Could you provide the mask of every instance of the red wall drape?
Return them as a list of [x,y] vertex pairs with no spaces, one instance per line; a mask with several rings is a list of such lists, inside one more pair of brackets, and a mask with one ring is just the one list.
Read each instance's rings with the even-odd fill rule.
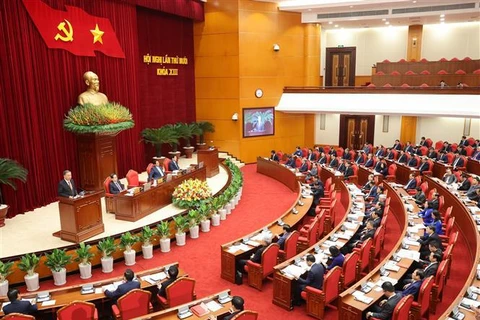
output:
[[[11,206],[9,217],[56,201],[56,188],[63,170],[69,168],[77,177],[79,159],[77,159],[75,136],[63,129],[63,117],[74,104],[78,95],[86,89],[81,77],[85,71],[91,70],[97,73],[100,79],[100,90],[106,94],[110,101],[117,101],[129,108],[136,123],[135,127],[118,134],[117,147],[119,176],[124,176],[130,168],[141,171],[145,170],[144,144],[140,142],[140,131],[144,128],[143,122],[153,126],[157,123],[152,116],[152,109],[161,110],[162,118],[183,121],[189,121],[195,119],[194,93],[184,88],[194,88],[193,70],[186,78],[179,77],[161,84],[162,92],[172,92],[173,99],[156,99],[154,90],[147,93],[148,99],[142,97],[148,90],[149,83],[138,83],[146,75],[140,70],[143,52],[139,52],[139,43],[148,46],[150,42],[162,44],[162,50],[167,53],[178,50],[174,40],[178,38],[189,44],[185,46],[185,55],[191,57],[192,64],[188,66],[193,68],[193,24],[190,20],[140,8],[139,15],[148,15],[153,23],[161,25],[159,21],[166,19],[175,27],[163,26],[169,30],[172,43],[161,38],[148,26],[138,22],[136,5],[131,3],[111,0],[99,1],[67,0],[42,0],[56,10],[65,10],[64,4],[82,8],[91,15],[108,18],[126,55],[125,59],[110,58],[99,52],[96,57],[80,57],[63,50],[48,49],[30,18],[21,1],[4,1],[0,3],[0,31],[2,35],[0,42],[0,156],[15,159],[27,168],[29,172],[27,184],[18,183],[17,192],[2,186],[5,202]],[[153,84],[164,79],[149,79]]]

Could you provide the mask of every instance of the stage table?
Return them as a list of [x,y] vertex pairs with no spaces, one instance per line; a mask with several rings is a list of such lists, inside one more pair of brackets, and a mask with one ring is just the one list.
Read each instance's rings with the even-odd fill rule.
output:
[[154,212],[171,203],[172,203],[172,194],[176,187],[184,181],[192,179],[206,180],[206,166],[200,168],[179,176],[173,176],[170,181],[161,183],[155,187],[152,186],[148,191],[137,193],[130,197],[126,192],[114,195],[113,199],[114,199],[116,210],[115,215],[116,219],[130,221],[136,221]]

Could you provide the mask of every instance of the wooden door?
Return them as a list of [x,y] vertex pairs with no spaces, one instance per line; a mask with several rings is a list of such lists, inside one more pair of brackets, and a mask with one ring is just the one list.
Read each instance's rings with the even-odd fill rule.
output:
[[340,121],[339,144],[341,147],[356,150],[362,149],[364,144],[368,142],[369,143],[373,144],[374,133],[375,123],[375,115],[340,115]]
[[344,48],[326,48],[326,65],[325,82],[325,86],[355,86],[355,69],[356,51],[356,47],[348,47]]

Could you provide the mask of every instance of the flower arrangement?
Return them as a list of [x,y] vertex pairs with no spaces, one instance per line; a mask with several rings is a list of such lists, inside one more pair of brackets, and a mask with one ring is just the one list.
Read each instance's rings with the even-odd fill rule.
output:
[[211,191],[206,181],[202,181],[197,179],[188,179],[177,186],[172,195],[174,204],[181,208],[187,209],[196,208],[200,205],[202,201],[211,197],[212,195]]
[[135,125],[130,111],[125,107],[115,102],[114,102],[96,106],[91,104],[79,105],[74,108],[70,109],[64,120],[64,128],[69,131],[76,133],[87,133],[110,132],[115,132],[131,128]]

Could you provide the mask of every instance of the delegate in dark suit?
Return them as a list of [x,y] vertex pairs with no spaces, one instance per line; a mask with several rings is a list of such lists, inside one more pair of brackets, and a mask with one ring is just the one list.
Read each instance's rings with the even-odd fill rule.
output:
[[224,317],[223,320],[229,320],[233,319],[236,315],[240,313],[242,311],[238,310],[240,311],[236,311],[232,313],[231,314]]
[[104,292],[106,296],[110,298],[115,300],[132,290],[135,289],[139,289],[140,287],[140,282],[131,280],[119,285],[115,291],[111,291],[107,290]]
[[424,204],[426,200],[426,197],[423,191],[419,192],[417,192],[413,197],[413,198],[417,205],[418,204]]
[[412,167],[417,167],[418,164],[417,159],[416,157],[413,157],[408,161],[407,166]]
[[311,267],[310,271],[309,271],[306,279],[300,278],[297,281],[301,290],[299,291],[303,291],[307,285],[308,286],[313,287],[318,289],[322,289],[323,285],[325,270],[324,266],[321,264],[314,263]]
[[410,179],[405,186],[406,191],[407,190],[412,189],[416,189],[416,179]]
[[398,158],[397,162],[398,160],[398,163],[406,163],[407,161],[407,156],[404,154],[403,154]]
[[431,263],[424,268],[425,278],[427,278],[430,276],[434,276],[435,278],[438,269],[439,263],[437,262],[433,262],[435,263]]
[[160,179],[161,178],[165,175],[162,169],[158,166],[153,166],[151,170],[149,176],[149,181],[154,180]]
[[373,167],[374,163],[373,158],[372,160],[371,158],[367,160],[365,164],[365,167],[369,168]]
[[119,182],[117,182],[111,181],[109,185],[110,193],[113,194],[117,194],[123,191],[124,189],[124,185]]
[[336,158],[332,160],[331,161],[329,165],[330,167],[335,168],[338,166],[338,161]]
[[169,171],[173,171],[180,170],[180,167],[179,167],[177,162],[173,160],[171,162],[170,160],[169,167]]
[[354,175],[354,171],[352,167],[350,166],[346,167],[346,168],[344,172],[344,176],[345,178],[349,178],[349,177]]
[[163,297],[166,298],[166,288],[175,281],[178,279],[176,277],[172,277],[170,278],[169,278],[163,282],[162,283],[160,289],[158,290],[158,294]]
[[386,300],[387,301],[381,305],[383,306],[375,305],[372,309],[372,317],[380,319],[385,320],[391,319],[391,317],[396,306],[400,300],[401,300],[402,296],[398,294],[393,294],[390,298]]
[[423,280],[418,280],[416,281],[411,283],[406,289],[402,291],[402,297],[404,297],[408,295],[413,295],[415,300],[417,300],[419,290],[423,282]]
[[29,301],[16,300],[3,307],[3,310],[6,316],[7,314],[14,313],[28,314],[30,315],[36,312],[37,311],[37,307],[36,305],[32,305]]
[[454,170],[458,168],[459,167],[464,167],[464,161],[462,157],[458,157],[453,161],[452,166]]
[[74,181],[71,178],[70,182],[71,184],[71,188],[68,184],[66,180],[61,180],[58,185],[58,195],[64,197],[68,197],[72,196],[73,197],[77,195],[78,195]]

